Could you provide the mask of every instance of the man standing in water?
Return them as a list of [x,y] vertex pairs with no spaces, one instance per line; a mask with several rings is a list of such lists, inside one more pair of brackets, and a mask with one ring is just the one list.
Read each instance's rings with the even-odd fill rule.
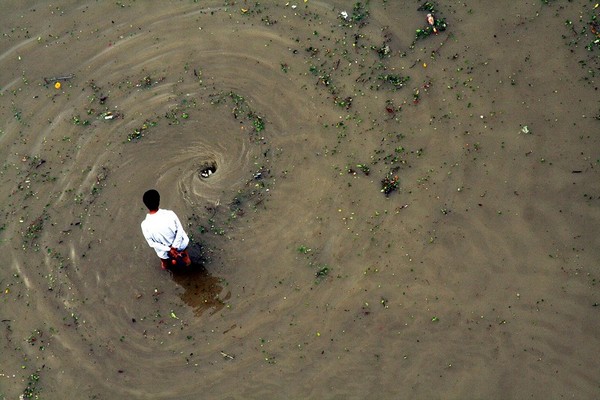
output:
[[186,249],[189,243],[189,239],[180,222],[176,214],[172,210],[159,209],[160,196],[158,191],[152,189],[145,192],[143,196],[143,201],[149,211],[141,225],[143,234],[148,243],[156,252],[161,261],[161,268],[166,269],[175,265],[183,265],[188,266],[192,263]]

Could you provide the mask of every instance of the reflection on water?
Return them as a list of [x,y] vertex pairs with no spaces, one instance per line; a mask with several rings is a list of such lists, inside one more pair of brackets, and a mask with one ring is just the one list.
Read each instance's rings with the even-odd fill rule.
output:
[[180,297],[186,304],[192,307],[196,316],[200,316],[207,311],[212,315],[224,308],[227,300],[231,297],[231,292],[228,291],[221,299],[220,295],[224,289],[219,278],[214,276],[204,267],[199,249],[193,247],[189,250],[192,263],[189,267],[182,267],[171,270],[173,280],[184,289]]

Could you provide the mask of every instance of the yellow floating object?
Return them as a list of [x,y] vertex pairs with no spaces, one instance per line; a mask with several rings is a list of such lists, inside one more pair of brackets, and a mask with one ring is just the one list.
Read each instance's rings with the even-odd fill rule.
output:
[[61,83],[57,81],[54,85],[54,86],[56,89],[60,89],[61,87]]

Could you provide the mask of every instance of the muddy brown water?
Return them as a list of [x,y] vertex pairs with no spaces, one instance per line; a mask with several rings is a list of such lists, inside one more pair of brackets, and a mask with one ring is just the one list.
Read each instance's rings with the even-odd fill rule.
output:
[[[2,1],[0,51],[1,242],[4,262],[0,272],[0,398],[62,399],[430,398],[584,398],[600,398],[599,335],[600,117],[598,48],[584,49],[597,38],[589,23],[600,11],[591,1],[437,2],[434,16],[447,21],[448,29],[415,42],[415,31],[427,27],[420,2],[371,0],[365,7],[342,1],[245,2],[241,1],[123,1],[113,2],[71,1]],[[140,195],[151,186],[162,192],[162,207],[176,211],[193,239],[194,266],[190,272],[165,273],[143,239],[139,225],[145,214]],[[398,177],[398,187],[387,196],[381,193],[382,179]]]

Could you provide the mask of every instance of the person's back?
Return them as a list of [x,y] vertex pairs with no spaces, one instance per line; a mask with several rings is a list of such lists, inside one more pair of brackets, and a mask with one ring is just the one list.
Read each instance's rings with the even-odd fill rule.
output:
[[190,265],[191,261],[187,253],[186,249],[189,243],[189,239],[183,228],[179,219],[173,211],[159,208],[160,200],[160,196],[158,192],[152,189],[144,193],[143,200],[149,211],[141,225],[142,232],[149,246],[153,248],[160,259],[162,268],[165,269],[170,266],[179,263]]

